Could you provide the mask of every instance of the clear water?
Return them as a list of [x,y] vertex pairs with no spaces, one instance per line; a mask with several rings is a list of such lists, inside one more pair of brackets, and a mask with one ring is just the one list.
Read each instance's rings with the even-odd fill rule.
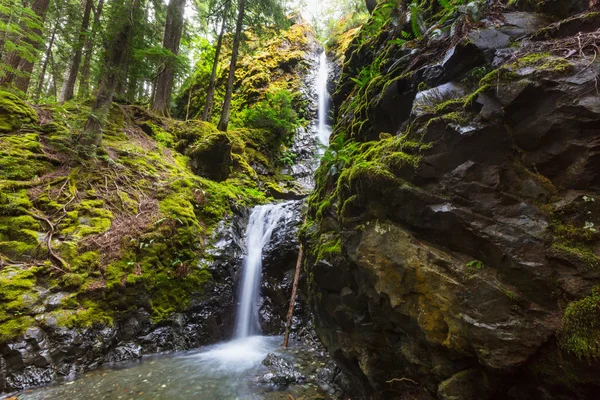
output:
[[106,367],[87,373],[75,381],[58,383],[44,388],[26,391],[18,395],[19,400],[124,399],[161,400],[196,399],[219,400],[288,399],[290,394],[295,398],[301,397],[325,399],[329,397],[314,384],[309,383],[291,386],[279,392],[276,388],[256,383],[256,379],[268,371],[261,363],[268,353],[275,353],[295,363],[299,349],[292,348],[285,350],[281,348],[283,337],[250,336],[246,338],[232,341],[192,351],[143,357],[141,361],[134,363],[125,363],[120,366]]

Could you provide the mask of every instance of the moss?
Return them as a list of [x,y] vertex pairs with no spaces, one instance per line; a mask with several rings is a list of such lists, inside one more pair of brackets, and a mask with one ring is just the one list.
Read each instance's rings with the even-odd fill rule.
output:
[[0,179],[17,180],[30,180],[41,175],[46,172],[50,172],[53,168],[52,161],[54,161],[43,153],[38,133],[28,133],[24,134],[3,136],[0,137]]
[[35,112],[30,106],[15,95],[6,91],[0,90],[0,133],[9,133],[17,130],[25,123],[35,123],[39,120]]
[[580,358],[592,359],[596,359],[600,358],[600,287],[595,287],[590,295],[580,300],[570,303],[567,307],[563,319],[563,324],[560,335],[560,342],[561,347]]
[[563,242],[559,242],[552,245],[552,249],[555,253],[573,261],[579,263],[581,263],[591,269],[596,269],[600,268],[600,258],[590,249],[584,246],[580,245],[575,245]]
[[10,341],[25,331],[35,321],[27,314],[31,313],[30,307],[34,304],[38,294],[34,290],[36,282],[36,274],[43,270],[45,267],[38,267],[25,270],[7,267],[0,272],[0,342]]
[[66,217],[60,225],[61,231],[63,234],[75,237],[80,238],[90,235],[103,233],[109,230],[111,226],[114,217],[112,212],[105,208],[105,204],[103,200],[83,200],[75,206],[73,211],[68,212]]

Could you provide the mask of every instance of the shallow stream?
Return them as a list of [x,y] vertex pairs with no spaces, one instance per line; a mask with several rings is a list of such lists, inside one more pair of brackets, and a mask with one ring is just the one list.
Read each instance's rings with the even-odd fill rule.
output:
[[[247,399],[281,399],[290,400],[290,394],[294,400],[307,399],[329,399],[332,389],[325,383],[318,384],[319,377],[332,372],[327,364],[327,358],[315,347],[293,343],[289,349],[282,349],[282,337],[254,336],[206,347],[190,351],[143,357],[140,361],[120,364],[91,371],[73,381],[65,381],[41,388],[28,390],[17,395],[18,400],[89,399],[201,399],[220,400]],[[270,352],[293,364],[296,370],[305,376],[304,382],[281,388],[274,384],[264,380],[270,376],[269,368],[261,363]]]

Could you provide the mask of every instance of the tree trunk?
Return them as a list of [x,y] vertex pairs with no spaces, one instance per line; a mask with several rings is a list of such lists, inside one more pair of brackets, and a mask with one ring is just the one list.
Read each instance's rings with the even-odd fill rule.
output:
[[[163,43],[163,48],[170,51],[175,57],[179,52],[179,47],[183,31],[184,13],[186,0],[170,0],[167,12],[167,17],[164,34]],[[169,116],[170,103],[174,81],[175,63],[175,59],[168,59],[158,75],[156,93],[151,107],[153,111],[162,116]]]
[[[213,102],[216,85],[216,78],[219,61],[220,53],[223,39],[226,28],[226,22],[227,18],[225,9],[215,52],[215,57],[213,63],[211,75],[207,91],[207,95],[206,100],[201,119],[204,121],[208,121],[212,116],[213,106]],[[190,92],[189,96],[191,96],[192,87],[190,87]]]
[[[0,85],[13,83],[16,88],[26,93],[29,85],[34,64],[33,62],[21,57],[17,52],[12,52],[6,56],[6,64],[10,67],[0,81]],[[34,0],[31,5],[31,9],[40,19],[40,25],[33,28],[23,27],[24,30],[31,29],[32,34],[41,38],[43,23],[44,23],[49,3],[49,0]],[[41,46],[42,43],[31,38],[23,38],[23,41],[37,51]],[[14,72],[18,70],[18,74]]]
[[231,60],[227,85],[222,111],[221,117],[217,128],[222,131],[227,131],[230,115],[233,90],[235,79],[235,73],[237,60],[238,56],[245,13],[246,0],[238,0],[238,15],[236,25],[236,30],[233,43]]
[[[0,9],[0,21],[3,25],[7,27],[11,19],[11,11],[10,11],[13,6],[14,2],[9,0],[5,6],[8,10],[8,12],[2,12]],[[5,31],[0,32],[0,59],[1,61],[4,51],[4,44],[8,35],[8,29],[3,30]]]
[[49,64],[53,46],[56,36],[57,31],[59,26],[59,21],[57,21],[53,29],[52,33],[45,56],[40,75],[37,88],[34,95],[34,100],[39,100],[42,91],[46,73],[48,65]]
[[89,26],[91,10],[93,4],[92,0],[84,0],[84,13],[78,40],[73,49],[74,51],[74,55],[71,64],[67,69],[59,100],[60,104],[70,100],[74,97],[74,90],[81,62],[83,47],[86,42],[87,33]]
[[96,149],[101,145],[103,129],[107,118],[117,84],[119,80],[122,76],[129,46],[133,34],[134,22],[134,15],[136,11],[139,0],[130,0],[123,6],[123,11],[129,14],[124,19],[110,45],[105,61],[105,69],[104,76],[100,83],[97,97],[87,121],[83,132],[80,138],[80,144],[83,146],[80,153],[82,157],[88,158],[96,156]]
[[86,98],[89,94],[89,79],[94,47],[94,38],[100,26],[100,19],[103,8],[104,0],[99,0],[97,7],[94,12],[94,20],[91,33],[86,42],[84,50],[84,60],[81,73],[78,95],[79,98]]

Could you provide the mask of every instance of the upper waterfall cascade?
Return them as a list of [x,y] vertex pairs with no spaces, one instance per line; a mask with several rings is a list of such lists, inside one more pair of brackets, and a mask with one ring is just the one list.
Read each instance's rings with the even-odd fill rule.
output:
[[318,95],[318,139],[323,146],[328,146],[331,132],[331,128],[328,124],[328,80],[329,70],[326,52],[324,50],[321,54],[319,61],[319,65],[316,88]]

